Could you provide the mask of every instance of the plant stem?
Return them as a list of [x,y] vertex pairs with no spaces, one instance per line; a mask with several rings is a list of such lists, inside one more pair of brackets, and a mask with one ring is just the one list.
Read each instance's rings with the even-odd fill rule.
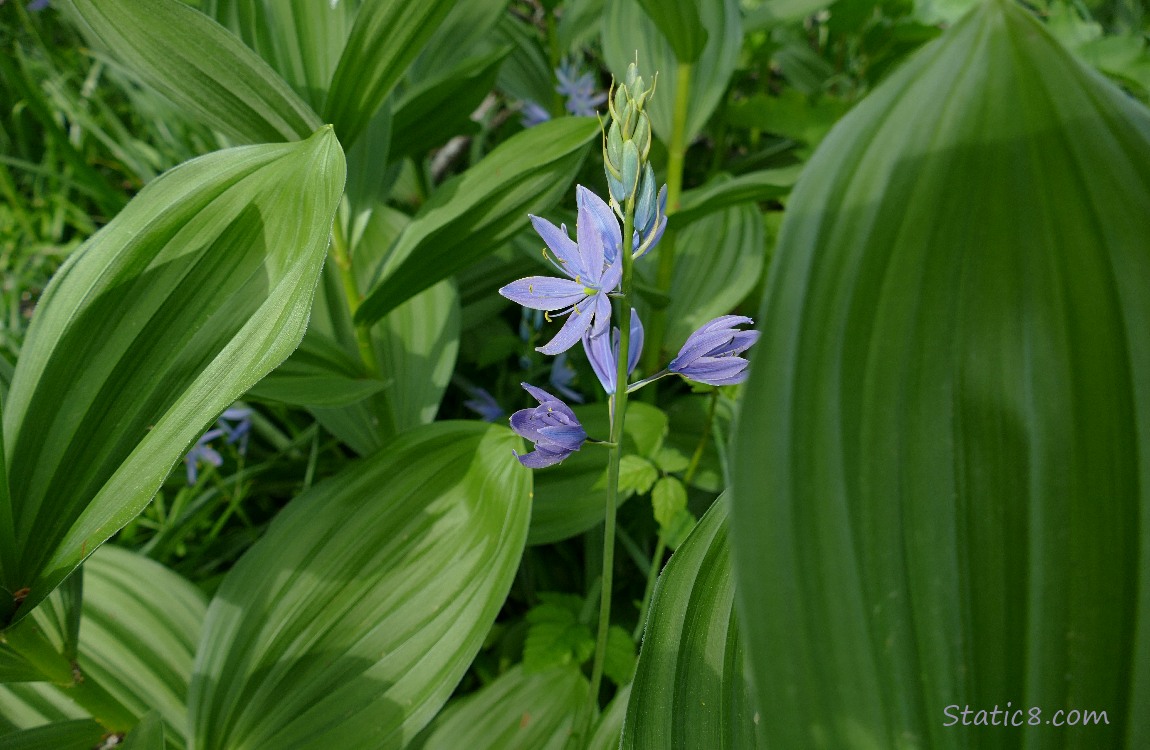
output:
[[379,378],[380,372],[371,340],[369,326],[354,324],[354,317],[361,301],[358,285],[341,218],[337,216],[332,229],[331,255],[339,271],[348,308],[354,326],[359,353],[368,374]]
[[[616,376],[616,391],[611,401],[611,442],[615,444],[610,450],[608,467],[604,533],[602,581],[598,630],[587,703],[577,727],[578,747],[583,747],[598,708],[598,699],[609,632],[614,560],[616,525],[616,511],[621,453],[627,401],[628,357],[633,259],[629,247],[621,247],[623,269],[616,313],[619,324],[619,343]],[[623,237],[631,237],[634,230],[635,200],[633,196],[625,200]]]
[[[693,64],[679,63],[676,73],[676,86],[673,107],[671,138],[668,144],[667,191],[667,211],[668,217],[678,210],[681,198],[685,157],[687,145],[687,117]],[[666,330],[666,309],[656,309],[651,313],[647,341],[651,343],[644,355],[644,371],[652,372],[663,358],[662,345]],[[674,229],[668,228],[658,247],[658,265],[655,282],[656,291],[665,293],[669,291],[673,277],[676,234]],[[655,394],[654,389],[647,394],[647,400],[653,401]]]

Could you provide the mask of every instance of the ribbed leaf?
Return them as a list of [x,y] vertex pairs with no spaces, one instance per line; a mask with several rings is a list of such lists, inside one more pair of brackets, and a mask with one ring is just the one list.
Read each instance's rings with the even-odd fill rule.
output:
[[166,750],[164,724],[158,713],[153,711],[147,714],[128,734],[122,746],[122,750]]
[[104,728],[91,719],[75,719],[55,722],[6,734],[0,734],[0,750],[86,750],[99,746],[106,732]]
[[86,713],[53,684],[41,682],[21,682],[17,683],[0,684],[0,736],[20,730],[29,729],[48,724],[87,718]]
[[325,121],[333,123],[342,142],[349,145],[354,143],[404,72],[445,17],[454,4],[453,0],[363,0],[331,81],[323,111]]
[[702,186],[682,193],[679,207],[669,218],[669,225],[675,229],[680,229],[721,209],[744,203],[764,201],[781,197],[789,193],[800,173],[801,165],[791,167],[763,170],[733,177],[722,175]]
[[587,750],[618,750],[621,740],[622,730],[628,706],[632,683],[621,687],[599,718],[592,736],[588,742]]
[[423,750],[563,750],[569,738],[575,714],[586,699],[588,684],[581,672],[573,666],[555,667],[539,672],[527,672],[519,664],[482,689],[448,708],[423,746]]
[[502,43],[493,32],[508,5],[509,0],[470,0],[466,2],[457,2],[408,69],[407,76],[412,83],[419,83],[440,75],[456,67],[464,59],[491,51]]
[[[236,148],[193,160],[154,180],[109,224],[83,245],[52,281],[41,300],[18,363],[3,417],[9,479],[15,546],[1,549],[2,585],[10,594],[0,606],[0,622],[25,614],[91,552],[144,507],[188,447],[224,409],[288,355],[301,339],[344,179],[343,155],[329,127],[304,142]],[[13,593],[30,588],[24,606],[14,613]]]
[[132,71],[194,118],[242,143],[276,142],[303,139],[320,127],[322,121],[261,58],[211,19],[179,0],[67,0],[70,10],[85,27],[90,38],[126,64]]
[[357,359],[338,344],[322,334],[309,330],[296,351],[283,363],[248,392],[246,398],[306,406],[332,407],[353,404],[383,390],[388,385],[385,381],[367,376],[362,361]]
[[762,725],[751,693],[749,674],[745,672],[745,654],[733,608],[734,596],[727,532],[727,505],[724,497],[718,498],[666,565],[657,582],[623,727],[621,750],[672,748],[736,748],[743,750],[766,747],[763,737],[757,737]]
[[765,251],[765,239],[762,215],[755,206],[743,205],[714,213],[688,227],[676,237],[675,268],[667,311],[668,324],[664,341],[664,348],[675,353],[689,335],[709,320],[733,310],[758,283],[762,274]]
[[85,562],[85,594],[78,665],[83,675],[99,684],[139,719],[154,713],[166,724],[168,744],[176,748],[186,748],[186,702],[195,651],[199,642],[207,607],[206,596],[191,583],[148,557],[106,544]]
[[[697,0],[637,0],[643,9],[669,44],[679,63],[694,63],[703,51],[709,32],[701,25]],[[712,0],[701,0],[705,3]]]
[[568,117],[545,123],[507,139],[475,166],[441,186],[401,234],[388,253],[376,283],[356,314],[357,323],[373,323],[410,297],[487,254],[525,226],[527,213],[540,214],[550,208],[566,193],[587,152],[588,145],[600,132],[594,119]]
[[278,516],[265,536],[228,574],[210,608],[197,660],[190,701],[194,748],[399,748],[412,739],[447,699],[475,655],[502,604],[518,566],[527,531],[531,476],[510,454],[520,441],[506,428],[470,422],[440,422],[408,432],[389,447],[293,500]]
[[[637,51],[640,68],[646,80],[658,72],[656,94],[647,106],[655,134],[665,142],[670,141],[672,130],[672,115],[678,76],[678,60],[672,48],[636,0],[606,0],[603,15],[602,41],[605,60],[616,80],[623,80],[628,65],[634,61]],[[688,141],[701,131],[723,96],[738,59],[742,36],[742,22],[738,0],[698,0],[698,12],[702,28],[706,33],[706,43],[701,54],[692,66],[686,125]]]
[[[777,747],[1081,748],[1150,746],[1150,484],[1150,253],[1150,112],[1076,61],[1025,10],[1005,0],[989,0],[904,64],[831,131],[807,166],[788,207],[761,317],[766,330],[752,361],[734,454],[732,526],[740,608],[769,740]],[[1010,719],[1028,723],[1035,708],[1041,727],[963,726],[960,712],[1007,708]],[[1107,723],[1077,728],[1044,726],[1071,709],[1107,712]]]
[[233,32],[272,67],[315,109],[321,108],[345,43],[350,33],[359,4],[353,0],[333,3],[308,0],[204,0],[202,11]]

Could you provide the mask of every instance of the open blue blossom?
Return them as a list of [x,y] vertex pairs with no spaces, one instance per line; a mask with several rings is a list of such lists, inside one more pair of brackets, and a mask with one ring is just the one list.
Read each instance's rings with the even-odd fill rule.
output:
[[565,108],[571,114],[577,116],[595,116],[597,108],[606,103],[607,95],[604,91],[596,93],[596,83],[593,75],[589,72],[582,71],[577,62],[571,62],[565,59],[555,71],[556,76],[559,83],[556,87],[556,91],[566,97]]
[[510,419],[510,426],[517,434],[534,443],[535,451],[522,455],[514,453],[522,465],[529,468],[538,469],[558,464],[580,448],[587,439],[587,435],[575,414],[565,403],[543,390],[522,382],[523,387],[540,403],[538,407],[525,409],[515,412]]
[[[614,327],[609,341],[607,336],[592,337],[588,332],[584,334],[583,343],[585,351],[595,373],[607,394],[611,395],[616,392],[616,381],[620,333],[618,328]],[[644,329],[636,311],[632,308],[630,322],[630,333],[628,351],[628,373],[633,372],[639,360],[644,342]]]
[[606,253],[611,241],[608,222],[599,212],[599,205],[606,209],[609,220],[618,232],[618,225],[613,213],[601,200],[593,201],[587,196],[590,192],[580,186],[577,226],[577,242],[571,240],[565,228],[560,228],[540,217],[530,216],[534,227],[555,257],[544,254],[567,279],[539,276],[533,276],[515,281],[499,290],[501,295],[528,308],[568,315],[567,321],[552,340],[536,350],[544,354],[553,355],[570,349],[589,328],[594,336],[606,332],[611,316],[611,304],[608,296],[620,283],[622,272],[622,258],[616,249],[614,261],[607,262]]
[[727,315],[712,320],[691,334],[677,356],[669,365],[669,370],[697,382],[716,386],[737,384],[746,380],[748,361],[738,356],[757,341],[760,332],[753,330],[738,330],[736,325],[753,324],[753,320],[745,316]]

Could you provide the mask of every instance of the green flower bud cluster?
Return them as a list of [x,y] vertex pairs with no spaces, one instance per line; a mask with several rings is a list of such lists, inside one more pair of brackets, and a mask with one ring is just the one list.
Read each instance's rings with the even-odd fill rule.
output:
[[[651,124],[644,107],[655,91],[655,82],[648,88],[644,88],[644,80],[638,73],[637,63],[628,65],[625,81],[613,87],[608,98],[608,104],[611,121],[604,138],[603,151],[605,170],[611,196],[612,207],[618,211],[625,201],[634,197],[639,189],[640,176],[646,177],[649,168],[645,170],[652,140]],[[653,174],[649,191],[653,193]]]

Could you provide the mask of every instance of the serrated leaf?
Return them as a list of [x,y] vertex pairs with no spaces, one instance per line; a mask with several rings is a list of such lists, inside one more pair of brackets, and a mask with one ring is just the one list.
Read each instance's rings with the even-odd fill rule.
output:
[[624,722],[621,750],[652,750],[686,748],[736,748],[748,750],[767,747],[760,733],[763,725],[754,703],[749,672],[744,671],[744,647],[734,610],[734,594],[727,535],[727,504],[722,497],[713,504],[687,540],[671,558],[657,581]]
[[[620,459],[619,478],[619,492],[626,493],[646,494],[658,478],[658,471],[654,465],[646,459],[636,455],[625,455]],[[596,488],[605,489],[606,485],[597,483]]]
[[523,667],[526,672],[538,672],[566,664],[582,665],[594,653],[595,641],[589,625],[578,621],[578,611],[582,605],[582,600],[570,594],[557,601],[553,594],[551,599],[530,609],[525,616],[528,627],[524,644]]
[[[556,467],[535,473],[535,495],[532,505],[532,517],[528,543],[534,545],[554,542],[579,534],[603,522],[607,500],[604,490],[594,488],[604,471],[607,461],[607,452],[600,447],[586,446]],[[657,451],[667,430],[667,417],[660,409],[645,403],[632,401],[628,405],[627,418],[624,425],[624,455],[651,456]],[[605,404],[583,406],[577,406],[573,409],[591,436],[608,435],[608,418]],[[621,494],[620,503],[626,498]]]
[[331,81],[323,109],[325,121],[333,123],[342,142],[349,145],[354,143],[403,74],[454,4],[453,0],[363,0]]
[[384,449],[290,501],[262,538],[227,575],[208,611],[189,698],[193,748],[254,747],[402,747],[438,712],[469,665],[501,607],[518,566],[527,530],[531,476],[510,454],[521,442],[505,427],[468,422],[440,422],[411,430]]
[[[188,448],[226,408],[285,358],[301,340],[344,180],[343,154],[329,127],[303,142],[233,148],[182,164],[149,184],[116,218],[82,246],[57,274],[41,299],[24,345],[3,415],[10,487],[15,546],[0,548],[0,583],[10,593],[0,605],[0,620],[6,623],[27,613],[101,543],[141,511]],[[23,606],[16,610],[11,594],[30,588]]]
[[436,727],[423,746],[424,750],[564,750],[571,731],[574,716],[586,698],[588,684],[580,671],[572,667],[560,667],[537,673],[530,673],[516,665],[489,685],[448,708],[437,722]]
[[655,462],[659,469],[665,473],[676,473],[684,471],[689,467],[690,461],[687,456],[675,448],[668,446],[663,446],[656,455]]
[[679,63],[694,63],[702,52],[708,38],[708,31],[701,23],[696,0],[637,0],[643,9],[670,46]]
[[[670,45],[635,0],[606,0],[602,23],[602,42],[604,57],[611,72],[617,81],[624,80],[627,67],[638,53],[640,71],[647,81],[658,73],[656,93],[646,106],[655,134],[664,142],[670,142],[675,94],[680,73],[677,59]],[[738,0],[707,0],[698,7],[701,28],[706,34],[706,43],[700,56],[692,66],[685,132],[687,143],[701,131],[725,93],[730,78],[737,64],[743,31]]]
[[440,187],[399,236],[377,273],[378,279],[356,313],[357,324],[375,322],[410,297],[494,250],[526,225],[528,213],[542,214],[566,194],[592,140],[598,135],[598,123],[591,118],[565,117],[519,133],[501,144],[476,165]]
[[632,681],[637,659],[635,644],[629,632],[620,626],[612,624],[608,631],[608,637],[603,666],[603,674],[617,685],[627,685]]
[[674,477],[662,477],[655,485],[652,491],[652,500],[654,515],[661,528],[668,528],[677,515],[686,509],[687,499],[686,490],[681,481]]
[[234,36],[200,12],[177,0],[67,0],[68,6],[90,38],[126,64],[139,77],[194,118],[242,143],[262,143],[304,139],[323,124],[318,116],[266,62]]
[[[770,327],[754,352],[733,448],[732,530],[740,612],[771,747],[852,748],[916,745],[923,747],[1144,747],[1150,742],[1150,666],[1150,599],[1145,595],[1150,413],[1150,264],[1145,242],[1150,233],[1150,112],[1072,57],[1025,9],[1009,1],[989,0],[901,65],[831,131],[807,166],[788,206],[760,317]],[[981,727],[947,726],[946,706],[989,708],[1007,701],[1044,712],[1089,706],[1108,711],[1109,722],[1074,731],[990,734]]]

